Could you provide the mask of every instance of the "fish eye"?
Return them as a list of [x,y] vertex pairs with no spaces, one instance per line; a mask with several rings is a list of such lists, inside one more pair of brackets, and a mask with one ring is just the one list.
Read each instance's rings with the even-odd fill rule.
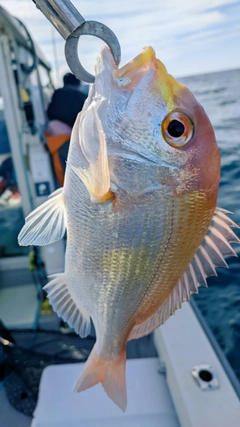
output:
[[190,141],[193,135],[194,130],[192,121],[188,116],[183,113],[178,111],[175,111],[168,114],[164,119],[162,123],[162,134],[166,142],[171,146],[176,148],[180,148]]

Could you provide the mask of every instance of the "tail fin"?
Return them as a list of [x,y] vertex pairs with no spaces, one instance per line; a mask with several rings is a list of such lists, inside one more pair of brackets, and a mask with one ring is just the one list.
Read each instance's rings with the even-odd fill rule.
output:
[[74,385],[73,390],[77,392],[83,391],[101,382],[108,396],[124,411],[126,410],[127,402],[126,385],[125,376],[126,356],[125,352],[120,355],[117,359],[105,359],[98,355],[93,349],[87,361],[83,371],[78,379]]

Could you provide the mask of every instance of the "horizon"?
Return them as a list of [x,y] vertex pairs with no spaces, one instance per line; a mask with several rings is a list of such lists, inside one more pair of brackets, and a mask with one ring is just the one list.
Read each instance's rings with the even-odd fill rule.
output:
[[202,72],[198,74],[184,75],[180,76],[176,76],[176,79],[181,78],[189,78],[201,76],[212,74],[224,73],[225,72],[240,71],[240,66],[238,67],[224,69],[213,71],[206,72]]

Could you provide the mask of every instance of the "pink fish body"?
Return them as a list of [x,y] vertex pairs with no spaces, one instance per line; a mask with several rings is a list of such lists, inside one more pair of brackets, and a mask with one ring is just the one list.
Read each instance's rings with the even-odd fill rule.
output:
[[90,318],[94,323],[97,340],[83,371],[75,385],[75,391],[82,391],[100,382],[111,399],[125,411],[127,401],[125,380],[126,344],[128,340],[146,335],[163,323],[193,293],[197,293],[199,285],[206,285],[206,277],[215,273],[215,267],[225,265],[224,256],[235,253],[228,242],[239,242],[231,227],[235,225],[222,209],[216,208],[220,169],[220,157],[213,130],[206,113],[188,89],[168,74],[164,66],[156,57],[153,49],[149,46],[135,59],[120,69],[116,65],[108,48],[101,50],[96,66],[96,78],[82,112],[77,118],[72,134],[63,189],[58,190],[42,205],[29,215],[19,237],[20,245],[44,245],[60,239],[67,229],[67,243],[64,273],[58,275],[45,286],[49,299],[55,311],[82,337],[90,333]]

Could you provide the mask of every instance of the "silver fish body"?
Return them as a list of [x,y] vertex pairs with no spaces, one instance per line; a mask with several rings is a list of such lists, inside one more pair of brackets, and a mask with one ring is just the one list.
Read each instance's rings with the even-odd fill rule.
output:
[[126,405],[125,365],[126,359],[125,345],[127,341],[147,334],[166,321],[168,317],[202,285],[206,286],[206,277],[216,273],[215,267],[225,265],[224,256],[235,253],[228,242],[239,242],[231,228],[234,224],[216,204],[220,170],[220,157],[212,127],[204,111],[188,89],[176,82],[167,72],[163,64],[157,60],[153,48],[146,48],[143,53],[121,69],[117,68],[109,51],[106,47],[101,53],[96,66],[96,79],[82,112],[77,119],[72,133],[63,190],[56,191],[49,200],[29,215],[19,237],[20,244],[44,245],[61,238],[67,229],[67,243],[64,273],[55,277],[45,287],[54,310],[82,337],[89,335],[92,318],[96,331],[96,343],[83,371],[75,386],[76,391],[84,390],[100,382],[111,399],[125,411]]
[[[156,165],[122,159],[121,169],[131,169],[131,181],[135,183],[136,194],[127,195],[131,200],[131,205],[124,205],[125,200],[123,195],[122,206],[113,211],[111,201],[104,204],[92,204],[85,187],[69,166],[67,170],[64,191],[67,216],[67,233],[68,243],[66,251],[65,275],[67,276],[73,299],[81,302],[82,307],[88,312],[94,323],[99,340],[98,351],[104,354],[117,354],[125,348],[126,340],[134,325],[142,323],[166,298],[186,269],[194,253],[201,242],[201,237],[196,241],[195,234],[200,226],[207,228],[213,215],[213,210],[207,213],[200,224],[198,219],[204,207],[204,202],[198,194],[194,211],[186,215],[189,198],[178,200],[166,192],[166,188],[151,188],[143,194],[137,187],[138,176],[141,172],[141,187],[148,188],[149,181],[155,182],[159,172]],[[189,249],[189,256],[180,264],[177,254],[186,242]],[[77,150],[72,143],[69,155],[69,163],[80,167],[77,161]],[[194,232],[194,239],[189,240],[189,222]]]

